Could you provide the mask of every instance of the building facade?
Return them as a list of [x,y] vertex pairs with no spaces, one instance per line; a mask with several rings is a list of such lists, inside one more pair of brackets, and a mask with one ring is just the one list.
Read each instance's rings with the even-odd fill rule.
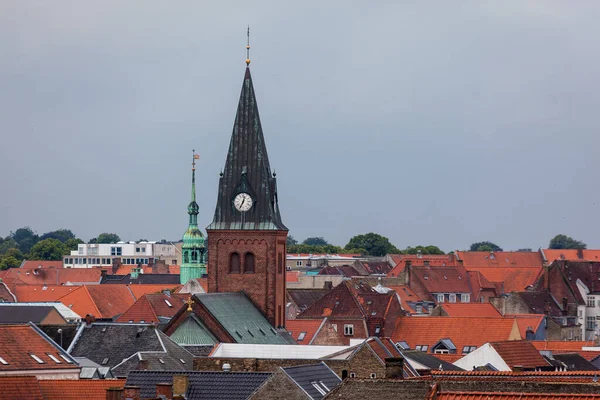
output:
[[150,242],[146,241],[132,242],[120,242],[112,244],[103,244],[91,243],[78,245],[78,249],[63,257],[63,268],[89,268],[99,266],[112,266],[114,259],[120,259],[120,264],[127,265],[149,264],[150,259],[156,259],[164,260],[166,264],[177,265],[177,256],[178,250],[175,244],[164,242]]

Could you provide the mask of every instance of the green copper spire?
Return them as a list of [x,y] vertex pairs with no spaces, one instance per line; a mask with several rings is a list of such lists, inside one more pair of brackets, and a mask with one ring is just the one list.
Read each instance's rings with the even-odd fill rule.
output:
[[191,201],[188,206],[189,221],[188,228],[183,236],[182,253],[182,263],[180,271],[180,284],[186,284],[190,279],[201,278],[203,274],[206,274],[206,250],[204,237],[198,226],[197,218],[199,213],[199,207],[196,201],[195,176],[195,166],[196,160],[200,158],[193,149],[192,174],[192,184]]

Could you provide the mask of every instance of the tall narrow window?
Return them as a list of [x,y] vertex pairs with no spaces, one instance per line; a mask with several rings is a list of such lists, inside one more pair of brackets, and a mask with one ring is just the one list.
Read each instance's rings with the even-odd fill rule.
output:
[[240,257],[238,253],[232,253],[230,257],[230,273],[240,273]]
[[249,252],[245,254],[244,261],[244,272],[247,273],[254,273],[255,271],[255,257],[253,253]]
[[187,264],[188,262],[189,264],[189,252],[187,251],[185,251],[183,255],[184,260],[182,261]]
[[281,274],[283,270],[283,258],[282,253],[279,253],[278,256],[278,274]]
[[193,250],[192,253],[191,259],[193,263],[199,262],[198,261],[198,252],[197,250]]

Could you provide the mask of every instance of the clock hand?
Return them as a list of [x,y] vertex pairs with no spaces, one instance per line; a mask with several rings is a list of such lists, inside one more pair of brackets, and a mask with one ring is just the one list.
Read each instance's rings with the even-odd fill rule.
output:
[[241,205],[242,207],[245,201],[245,198],[243,198],[242,201]]

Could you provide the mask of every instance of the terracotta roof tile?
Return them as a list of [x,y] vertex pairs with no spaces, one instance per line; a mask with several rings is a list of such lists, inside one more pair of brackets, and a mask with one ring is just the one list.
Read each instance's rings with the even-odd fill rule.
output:
[[68,282],[75,283],[100,283],[102,272],[101,268],[62,268],[58,269],[50,268],[37,268],[33,269],[15,268],[9,268],[2,278],[9,288],[13,289],[15,284],[20,284],[41,285],[45,284],[50,285],[63,285]]
[[[21,325],[0,325],[0,343],[2,343],[0,350],[0,356],[6,363],[0,363],[0,371],[31,370],[66,369],[78,368],[71,363],[67,363],[60,355],[66,355],[66,353],[46,339],[33,325],[27,324]],[[33,354],[43,362],[41,363],[35,360],[32,356]],[[49,355],[52,355],[59,363],[51,359]]]
[[347,277],[352,277],[362,275],[353,266],[347,265],[342,265],[340,266],[327,266],[323,268],[319,271],[318,275],[339,275]]
[[462,263],[465,268],[476,267],[488,267],[492,268],[505,267],[542,267],[544,263],[542,256],[540,252],[491,252],[457,251],[456,253],[458,258]]
[[82,316],[89,314],[93,315],[97,318],[112,318],[121,314],[127,310],[136,300],[127,285],[112,284],[114,285],[85,285],[80,287],[76,290],[58,299],[58,300],[78,314]]
[[58,261],[33,260],[24,260],[21,266],[20,267],[24,269],[47,268],[63,268],[63,264],[62,260]]
[[368,285],[362,283],[358,285],[348,281],[344,281],[337,286],[298,315],[298,318],[315,318],[331,316],[333,317],[362,318],[366,317],[365,311],[358,303],[356,298],[358,293],[374,293],[374,290]]
[[[319,329],[324,322],[324,319],[297,319],[293,320],[286,320],[286,329],[292,336],[296,340],[298,344],[304,345],[308,345],[312,340]],[[304,336],[302,340],[299,340],[299,335],[304,332]]]
[[185,303],[190,296],[189,294],[176,294],[174,293],[169,296],[165,294],[161,293],[159,294],[148,294],[141,297],[118,318],[116,322],[129,322],[142,323],[156,323],[160,322],[158,317],[163,317],[172,318]]
[[447,313],[449,317],[501,317],[501,315],[495,307],[490,303],[444,303],[439,306]]
[[418,345],[425,345],[429,346],[428,352],[440,340],[446,338],[451,339],[457,349],[457,353],[461,353],[464,346],[475,346],[479,347],[488,342],[511,340],[517,340],[521,339],[516,322],[512,319],[508,319],[501,317],[428,317],[424,318],[412,317],[399,317],[392,335],[393,342],[406,341],[412,350]]
[[404,271],[407,261],[409,261],[412,266],[426,266],[427,264],[432,267],[438,267],[453,266],[457,265],[454,255],[424,255],[420,256],[415,254],[414,255],[408,254],[395,254],[390,256],[395,266],[392,269],[387,276],[390,277],[395,277]]
[[82,399],[91,400],[106,400],[106,389],[114,387],[123,388],[125,384],[125,379],[104,379],[100,380],[92,379],[82,379],[80,380],[39,380],[39,384],[44,400],[78,400]]
[[516,321],[519,328],[520,333],[523,338],[526,338],[526,333],[528,328],[531,327],[535,333],[539,327],[544,321],[544,314],[526,314],[508,315],[508,314],[504,317],[509,318],[514,318]]
[[574,249],[543,249],[542,251],[548,263],[550,263],[555,260],[587,261],[600,261],[600,250],[592,250],[584,249],[580,250]]
[[297,271],[287,271],[286,274],[286,283],[295,283],[299,282],[299,272]]
[[442,391],[437,393],[436,400],[542,400],[546,399],[577,400],[600,399],[600,395],[596,394],[587,394],[545,393],[539,394],[533,393],[511,392],[446,392]]
[[183,285],[163,284],[130,284],[129,288],[136,299],[138,299],[147,294],[157,294],[163,292],[164,290],[168,290],[172,293],[176,293]]
[[37,302],[56,301],[61,297],[78,289],[79,286],[46,285],[30,285],[20,284],[15,286],[14,292],[19,302]]
[[36,400],[44,400],[38,384],[38,379],[34,376],[0,376],[0,395],[0,400],[15,400],[19,399]]
[[371,274],[382,275],[386,275],[392,270],[392,266],[388,262],[384,261],[361,261],[361,263],[370,275]]
[[504,293],[509,293],[515,291],[524,291],[529,285],[534,285],[538,277],[543,272],[543,267],[501,267],[497,268],[491,267],[465,267],[468,271],[472,272],[476,271],[480,273],[489,281],[503,284]]
[[411,313],[417,312],[407,302],[420,302],[424,300],[416,294],[410,287],[403,285],[399,285],[397,286],[386,286],[395,291],[399,298],[401,303],[402,309]]
[[511,369],[515,366],[521,366],[524,368],[529,368],[544,367],[548,366],[548,362],[543,358],[539,352],[529,341],[521,340],[515,340],[513,341],[491,342],[490,344],[496,351],[504,361]]
[[[593,346],[593,341],[545,341],[539,340],[541,341],[529,341],[539,350],[564,351],[581,351],[583,347],[589,347]],[[600,346],[599,349],[600,352]]]

